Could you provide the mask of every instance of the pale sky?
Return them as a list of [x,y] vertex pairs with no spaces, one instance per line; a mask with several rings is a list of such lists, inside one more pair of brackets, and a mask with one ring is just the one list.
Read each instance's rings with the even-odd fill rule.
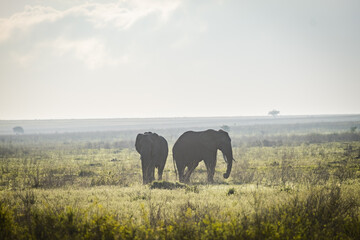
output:
[[240,116],[266,115],[271,109],[278,109],[282,115],[344,114],[360,114],[360,0],[348,0],[183,0],[86,1],[80,0],[0,0],[0,119],[115,118],[142,117]]

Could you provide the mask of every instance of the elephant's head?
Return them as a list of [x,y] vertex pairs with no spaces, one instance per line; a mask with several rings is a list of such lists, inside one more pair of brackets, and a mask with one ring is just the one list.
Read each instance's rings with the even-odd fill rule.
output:
[[154,164],[152,161],[152,137],[150,134],[144,133],[146,134],[138,134],[136,138],[135,147],[137,151],[141,156],[141,160],[143,176],[143,183],[146,184],[154,180],[154,174],[152,170],[152,165]]
[[223,154],[224,159],[227,164],[227,169],[223,176],[226,180],[228,178],[231,172],[233,159],[233,155],[231,143],[231,140],[227,132],[223,131],[224,130],[219,130],[217,136],[218,134],[217,141],[217,147]]

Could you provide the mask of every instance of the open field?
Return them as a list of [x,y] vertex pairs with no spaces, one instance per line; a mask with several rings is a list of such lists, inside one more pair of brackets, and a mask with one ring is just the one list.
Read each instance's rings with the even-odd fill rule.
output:
[[[218,128],[224,124],[236,129],[243,130],[243,134],[251,133],[256,134],[262,131],[271,130],[277,132],[290,129],[295,132],[304,131],[322,131],[327,130],[331,132],[338,131],[347,130],[352,126],[356,125],[360,127],[360,115],[310,115],[308,116],[277,116],[276,118],[269,116],[245,117],[188,117],[166,118],[135,118],[113,119],[85,119],[63,120],[0,120],[0,135],[6,135],[13,134],[12,128],[16,126],[22,126],[27,134],[59,133],[82,132],[127,131],[167,130],[177,130],[182,132],[191,129],[197,130],[211,128]],[[272,128],[280,124],[282,128]]]
[[[360,239],[360,135],[359,130],[360,122],[357,116],[338,118],[312,120],[308,118],[280,119],[269,119],[262,122],[232,123],[221,121],[204,126],[200,125],[193,128],[204,128],[212,125],[216,129],[226,124],[230,129],[235,161],[229,180],[221,178],[227,166],[219,153],[214,184],[206,183],[206,167],[202,162],[193,174],[189,185],[175,184],[177,180],[170,150],[163,177],[164,182],[142,186],[141,165],[138,153],[134,150],[134,141],[137,133],[142,131],[143,127],[108,131],[81,131],[45,134],[0,135],[0,239],[218,239]],[[181,133],[187,130],[178,123],[175,127],[159,128],[153,125],[149,127],[169,140],[169,150]]]

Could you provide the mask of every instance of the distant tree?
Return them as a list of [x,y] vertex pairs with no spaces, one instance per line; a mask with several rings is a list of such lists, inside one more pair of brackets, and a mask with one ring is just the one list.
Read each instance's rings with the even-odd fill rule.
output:
[[273,115],[271,116],[276,117],[280,112],[280,111],[273,109],[275,110],[273,110],[269,112],[268,111],[268,115]]
[[16,134],[23,134],[24,133],[24,129],[20,126],[17,126],[13,128],[13,132]]
[[222,125],[220,128],[225,131],[228,132],[230,131],[230,127],[227,125]]
[[355,133],[356,132],[357,126],[354,126],[350,128],[350,131],[351,133]]

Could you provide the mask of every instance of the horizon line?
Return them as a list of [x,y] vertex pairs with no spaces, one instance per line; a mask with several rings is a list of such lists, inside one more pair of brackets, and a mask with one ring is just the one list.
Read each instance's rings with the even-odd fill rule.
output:
[[[166,117],[162,116],[158,117],[100,117],[78,118],[37,118],[29,119],[31,118],[25,119],[0,119],[0,121],[46,121],[69,120],[106,120],[129,119],[173,119],[196,118],[245,118],[264,117],[275,118],[270,115],[242,115],[212,116],[208,115],[210,116],[172,116]],[[320,116],[318,117],[325,116],[355,116],[360,115],[360,113],[351,113],[323,114],[319,113],[321,114],[298,114],[278,115],[276,118],[297,117],[309,117]]]

